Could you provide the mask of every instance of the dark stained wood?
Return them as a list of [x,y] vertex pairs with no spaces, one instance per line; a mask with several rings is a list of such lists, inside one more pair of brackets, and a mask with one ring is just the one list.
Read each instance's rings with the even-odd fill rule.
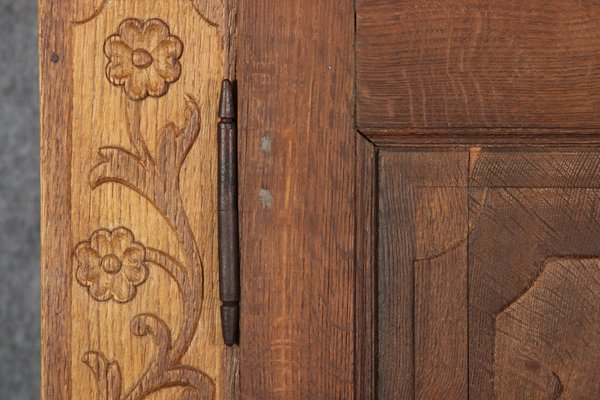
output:
[[362,134],[377,146],[383,147],[424,146],[522,146],[531,145],[548,147],[549,146],[598,146],[600,142],[600,129],[575,129],[529,128],[422,128],[388,129],[361,129]]
[[597,378],[600,373],[599,355],[595,344],[600,322],[596,316],[600,306],[597,286],[600,245],[600,216],[597,211],[600,194],[599,155],[597,151],[550,150],[545,151],[493,150],[472,151],[471,162],[469,265],[470,361],[470,396],[479,399],[517,399],[598,398],[600,391]]
[[41,176],[41,268],[43,289],[41,293],[41,341],[41,393],[42,399],[71,399],[71,321],[70,317],[71,291],[71,276],[70,269],[72,248],[71,243],[71,101],[72,97],[71,36],[72,28],[64,16],[71,15],[71,2],[40,1],[39,8],[40,49],[39,57],[40,73],[41,152],[40,156],[42,161]]
[[[522,399],[595,398],[600,396],[598,381],[600,355],[595,346],[600,319],[596,318],[600,304],[596,282],[600,264],[600,244],[592,238],[600,235],[600,216],[597,211],[600,194],[600,157],[597,149],[509,149],[473,148],[469,151],[457,149],[379,149],[377,189],[378,256],[376,305],[370,309],[377,319],[376,352],[376,399],[467,399]],[[367,303],[368,286],[357,282],[357,311]],[[369,351],[368,345],[358,341],[357,353]],[[368,188],[368,179],[362,178],[358,187]]]
[[523,188],[600,188],[600,157],[598,148],[570,149],[548,149],[531,148],[520,150],[500,149],[496,150],[486,149],[471,149],[471,164],[473,170],[471,176],[470,186],[477,188],[504,188],[508,187]]
[[238,3],[239,50],[237,68],[240,132],[240,210],[242,270],[241,331],[241,398],[246,399],[353,399],[354,340],[354,287],[355,263],[354,240],[355,133],[353,119],[354,34],[354,2],[349,0],[286,2],[275,0],[251,0]]
[[600,73],[598,53],[600,49],[600,7],[591,1],[539,0],[524,1],[520,0],[455,0],[436,2],[425,0],[357,0],[357,61],[358,129],[390,128],[494,127],[600,128]]
[[550,258],[545,261],[540,274],[524,294],[495,317],[495,370],[495,399],[501,399],[592,399],[600,397],[600,381],[598,377],[600,358],[599,340],[600,336],[600,258]]
[[382,151],[379,161],[379,239],[378,288],[378,394],[380,399],[431,399],[438,398],[459,399],[467,397],[467,234],[468,230],[467,183],[469,153],[463,150],[420,151],[408,150],[404,151]]
[[[380,160],[379,202],[378,221],[379,229],[377,278],[378,362],[377,371],[378,399],[411,399],[415,398],[414,335],[414,275],[413,262],[415,251],[415,226],[412,196],[412,188],[408,177],[397,173],[397,167],[389,169],[384,160]],[[418,170],[407,167],[411,161],[406,161],[402,167],[406,172],[414,174]],[[399,160],[406,160],[407,156]]]
[[354,378],[356,399],[367,400],[376,400],[376,394],[377,332],[376,301],[377,224],[376,220],[377,210],[377,149],[368,141],[361,137],[357,141],[357,163],[356,176],[357,180],[356,205],[356,281],[355,304],[355,372]]

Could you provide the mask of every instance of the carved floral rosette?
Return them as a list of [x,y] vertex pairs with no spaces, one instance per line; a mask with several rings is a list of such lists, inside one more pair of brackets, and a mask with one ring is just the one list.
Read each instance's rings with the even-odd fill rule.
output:
[[182,360],[195,334],[200,318],[203,296],[203,264],[178,185],[181,168],[200,131],[200,118],[198,105],[191,95],[186,98],[186,117],[180,126],[170,122],[162,129],[157,154],[150,154],[141,131],[141,102],[150,97],[163,97],[182,74],[180,59],[183,53],[183,44],[164,21],[155,18],[144,21],[130,18],[121,22],[116,33],[105,39],[104,50],[107,60],[105,72],[109,83],[123,89],[122,94],[127,97],[127,111],[126,116],[131,149],[112,145],[97,149],[101,160],[90,172],[90,184],[93,190],[107,183],[118,184],[136,192],[157,209],[164,219],[165,227],[171,230],[179,243],[184,257],[181,261],[166,252],[143,245],[137,240],[133,231],[126,227],[97,230],[75,247],[74,258],[75,278],[94,301],[123,304],[133,300],[149,275],[157,268],[164,270],[176,283],[182,297],[184,318],[177,330],[178,336],[172,338],[172,330],[158,315],[150,313],[137,314],[131,321],[131,332],[134,336],[150,338],[158,350],[156,356],[132,386],[123,388],[121,368],[118,361],[109,358],[103,352],[91,350],[82,355],[82,361],[89,366],[97,382],[99,399],[104,400],[139,400],[166,388],[183,387],[180,400],[214,399],[215,385],[211,378],[196,368],[183,364]]

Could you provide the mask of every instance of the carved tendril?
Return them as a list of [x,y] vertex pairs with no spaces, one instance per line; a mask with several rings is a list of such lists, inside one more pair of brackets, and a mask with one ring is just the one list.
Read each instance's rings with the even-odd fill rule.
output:
[[181,364],[181,359],[188,348],[195,333],[200,316],[203,293],[203,267],[197,246],[183,203],[179,188],[179,173],[192,145],[198,136],[200,123],[198,105],[192,97],[187,96],[186,122],[181,129],[170,123],[163,129],[157,162],[148,151],[139,129],[138,106],[134,107],[129,119],[130,135],[133,152],[120,147],[103,147],[98,151],[102,161],[91,170],[90,182],[93,189],[108,183],[124,185],[147,199],[161,214],[176,235],[186,258],[181,263],[166,253],[145,247],[144,261],[148,263],[157,265],[167,272],[177,283],[182,296],[185,318],[178,337],[173,341],[169,327],[162,319],[152,314],[140,314],[133,318],[131,328],[134,335],[140,337],[150,336],[159,350],[156,358],[131,388],[122,394],[120,371],[116,362],[107,360],[100,352],[88,352],[84,361],[95,371],[102,400],[140,400],[161,389],[177,386],[185,387],[184,399],[208,399],[214,397],[214,384],[210,378],[195,368]]
[[102,301],[112,299],[121,302],[131,301],[135,296],[137,287],[146,280],[149,266],[157,266],[166,272],[177,284],[183,304],[183,316],[177,337],[173,338],[170,327],[156,314],[145,313],[135,316],[131,322],[131,333],[138,338],[151,338],[158,351],[142,375],[125,391],[119,364],[97,351],[88,351],[81,360],[90,367],[97,381],[100,400],[141,400],[160,390],[173,387],[183,387],[181,400],[213,399],[215,392],[214,382],[205,374],[190,366],[182,364],[182,360],[195,334],[202,310],[203,290],[203,266],[201,256],[184,205],[179,186],[181,168],[200,131],[200,116],[198,104],[191,95],[186,97],[185,120],[181,128],[170,122],[162,130],[156,158],[151,154],[141,131],[142,108],[140,102],[149,97],[159,97],[166,94],[170,85],[178,80],[181,74],[180,60],[183,50],[181,39],[171,34],[166,22],[156,18],[145,21],[131,18],[122,21],[117,33],[106,39],[104,51],[107,57],[106,76],[111,84],[121,87],[128,98],[126,117],[131,149],[111,145],[97,150],[101,161],[90,171],[90,184],[93,190],[105,184],[122,185],[139,194],[155,207],[177,238],[184,257],[181,261],[162,251],[146,247],[135,241],[133,234],[128,228],[97,231],[90,240],[80,243],[75,252],[78,269],[77,278],[95,300]]
[[132,333],[139,337],[150,336],[158,349],[158,355],[138,380],[126,391],[122,392],[120,370],[116,361],[109,361],[101,352],[88,352],[84,360],[96,374],[101,400],[140,400],[159,390],[177,386],[186,388],[183,393],[184,399],[213,399],[215,390],[214,382],[206,375],[192,367],[181,364],[181,359],[189,347],[199,323],[203,293],[203,267],[200,255],[179,189],[179,175],[182,166],[199,133],[200,121],[198,104],[190,95],[186,99],[186,119],[181,129],[172,123],[167,124],[163,129],[156,161],[149,152],[140,130],[140,104],[129,102],[128,123],[132,151],[116,146],[99,148],[100,161],[90,172],[90,183],[93,189],[108,183],[119,184],[129,188],[142,196],[157,209],[176,236],[185,256],[181,263],[166,253],[150,248],[145,249],[145,262],[159,266],[177,282],[183,303],[183,313],[186,317],[183,321],[177,337],[173,340],[168,325],[154,314],[140,314],[132,319]]

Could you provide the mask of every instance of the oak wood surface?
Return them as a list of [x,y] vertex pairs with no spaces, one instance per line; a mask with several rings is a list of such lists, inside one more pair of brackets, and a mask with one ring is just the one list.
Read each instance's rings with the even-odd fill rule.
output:
[[566,129],[544,128],[418,128],[380,129],[366,128],[359,130],[361,134],[376,146],[381,147],[410,147],[471,146],[483,146],[496,147],[519,146],[556,147],[558,146],[583,147],[597,146],[600,144],[600,131],[596,129],[574,128]]
[[[41,173],[40,177],[41,187],[41,280],[42,284],[41,299],[41,395],[43,399],[69,399],[71,395],[71,350],[70,335],[71,269],[67,266],[71,265],[71,226],[70,222],[71,200],[70,184],[71,180],[70,163],[72,150],[71,141],[72,68],[69,61],[72,56],[72,28],[63,17],[70,14],[70,3],[43,1],[39,5],[40,46],[39,50],[40,79]],[[50,82],[59,83],[51,86]]]
[[[357,125],[359,132],[379,150],[378,184],[378,265],[373,272],[379,289],[369,300],[369,280],[359,275],[364,287],[357,286],[357,313],[357,355],[367,354],[372,349],[359,331],[371,318],[377,321],[376,349],[377,365],[368,379],[361,370],[359,385],[375,382],[378,398],[519,399],[598,398],[596,350],[591,345],[598,329],[596,279],[598,250],[593,239],[597,234],[598,145],[600,138],[597,54],[600,44],[600,10],[594,2],[469,0],[444,2],[379,0],[358,0],[356,9]],[[423,179],[452,175],[452,167],[439,168],[430,156],[445,151],[450,159],[468,151],[468,162],[454,171],[464,179],[455,185],[441,184],[423,188]],[[436,248],[454,236],[455,246],[420,260],[414,254],[420,249]],[[370,182],[361,180],[356,193],[362,193]],[[375,298],[377,307],[368,307]]]
[[[597,318],[598,292],[595,284],[600,249],[592,238],[597,236],[599,223],[597,214],[600,165],[597,149],[474,148],[464,149],[378,149],[377,190],[373,195],[378,199],[377,230],[378,266],[371,274],[377,281],[377,293],[369,297],[368,278],[361,277],[362,287],[357,284],[357,309],[365,313],[357,323],[357,330],[370,326],[363,322],[375,318],[378,332],[373,342],[357,341],[357,354],[369,353],[372,343],[376,342],[377,368],[370,369],[377,399],[437,398],[520,399],[596,398],[600,393],[597,383],[598,355],[593,344],[600,324]],[[365,376],[357,384],[373,382]],[[368,190],[368,179],[360,186]],[[368,306],[374,298],[377,306]]]
[[353,63],[354,12],[353,1],[344,0],[332,2],[316,0],[293,2],[274,0],[250,0],[238,3],[238,29],[239,47],[237,73],[239,86],[240,186],[240,207],[242,270],[241,331],[241,371],[241,390],[243,399],[352,399],[354,359],[353,345],[354,303],[354,179],[356,134],[353,128]]
[[[598,327],[596,285],[598,258],[598,156],[600,103],[595,53],[600,44],[597,7],[586,2],[506,2],[502,7],[486,0],[441,4],[421,1],[359,0],[357,4],[357,83],[354,79],[354,5],[352,1],[200,0],[76,0],[69,2],[40,1],[40,54],[42,113],[42,399],[341,399],[520,398],[592,398],[599,396],[597,351],[593,345]],[[241,347],[225,348],[220,332],[216,240],[216,130],[219,83],[225,76],[238,80],[241,253],[242,258]],[[354,84],[358,95],[356,131]]]
[[230,69],[229,53],[231,38],[231,4],[219,1],[161,0],[128,1],[82,0],[59,3],[40,0],[42,132],[43,340],[43,399],[169,399],[231,399],[237,397],[238,350],[224,347],[220,330],[216,228],[216,126],[220,83]]
[[377,272],[378,286],[378,384],[377,391],[379,399],[429,399],[438,398],[459,399],[467,397],[467,342],[467,233],[468,229],[467,186],[469,153],[463,150],[401,151],[381,150],[379,160],[378,201],[379,251]]
[[471,228],[469,247],[470,393],[473,398],[517,399],[594,398],[600,396],[600,389],[595,378],[598,374],[597,352],[586,344],[592,342],[600,325],[597,319],[598,295],[595,283],[600,247],[594,239],[599,234],[600,222],[597,211],[600,186],[598,150],[518,150],[472,151],[470,200]]
[[600,6],[590,1],[536,0],[530,1],[456,0],[440,2],[421,0],[400,1],[392,0],[358,0],[357,5],[357,117],[359,129],[442,128],[446,127],[463,128],[474,127],[513,128],[532,127],[551,128],[600,128],[600,71],[597,54],[600,47]]
[[356,145],[356,264],[355,291],[355,335],[354,339],[355,359],[354,383],[355,387],[355,398],[367,400],[377,398],[377,381],[376,377],[377,359],[377,319],[376,315],[377,273],[377,215],[378,209],[377,204],[378,194],[377,190],[378,180],[378,148],[360,136]]
[[598,350],[599,331],[598,310],[600,306],[599,286],[600,260],[596,258],[563,257],[546,259],[542,271],[524,294],[495,317],[494,359],[495,363],[495,398],[500,400],[520,398],[537,399],[588,399],[597,398],[600,392],[600,382],[597,377],[600,354]]

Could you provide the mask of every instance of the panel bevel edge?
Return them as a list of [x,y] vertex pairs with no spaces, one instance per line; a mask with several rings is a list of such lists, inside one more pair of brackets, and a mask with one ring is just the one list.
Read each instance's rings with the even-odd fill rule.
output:
[[378,149],[358,132],[356,149],[357,155],[356,182],[356,245],[355,340],[356,363],[355,368],[355,399],[377,399],[376,374],[376,354],[377,350],[376,319],[376,299],[377,209],[377,192],[378,170],[377,163]]
[[442,127],[438,128],[408,128],[404,129],[374,128],[360,128],[359,133],[378,147],[393,147],[416,146],[426,147],[447,146],[487,146],[491,147],[502,146],[521,146],[525,145],[545,147],[562,146],[587,146],[600,145],[600,133],[592,129],[581,129],[567,128],[563,129],[538,127],[526,128],[515,128],[511,127],[501,128],[471,127]]

